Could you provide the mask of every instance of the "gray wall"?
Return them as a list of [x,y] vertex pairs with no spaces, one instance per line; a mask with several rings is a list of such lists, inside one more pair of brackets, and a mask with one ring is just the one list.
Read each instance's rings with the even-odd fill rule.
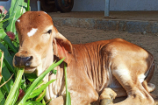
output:
[[[110,11],[158,11],[158,0],[110,0]],[[105,0],[74,0],[74,6],[72,11],[104,11],[104,4]],[[3,5],[8,11],[10,6],[11,0],[6,1],[8,2],[4,1],[0,1],[0,5]],[[37,10],[37,0],[31,0],[31,10]]]
[[[110,11],[158,11],[158,0],[110,0]],[[72,11],[104,11],[104,6],[105,0],[74,0],[74,6]]]

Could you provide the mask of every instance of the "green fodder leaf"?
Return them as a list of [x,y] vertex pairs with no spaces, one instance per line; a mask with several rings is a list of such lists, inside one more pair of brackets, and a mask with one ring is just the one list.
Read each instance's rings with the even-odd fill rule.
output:
[[9,71],[13,71],[11,72],[15,73],[12,62],[13,58],[8,51],[8,49],[6,49],[6,47],[2,44],[0,42],[0,48],[4,53],[4,62],[9,70]]
[[4,105],[5,99],[4,95],[5,95],[4,91],[2,91],[1,87],[0,90],[0,105]]
[[[18,50],[12,43],[10,39],[5,32],[3,28],[3,27],[0,26],[0,37],[1,41],[0,39],[1,42],[3,40],[9,47],[15,54]],[[2,24],[1,22],[0,24]]]
[[20,93],[16,91],[19,91],[21,81],[23,73],[24,73],[24,69],[19,69],[17,72],[16,80],[15,81],[12,88],[11,89],[7,98],[4,105],[14,105],[17,99],[18,95],[16,94]]
[[52,80],[44,84],[42,84],[39,86],[37,87],[39,88],[37,88],[31,92],[30,97],[29,95],[28,99],[33,98],[37,96],[45,89],[46,89],[47,86],[51,83],[55,81],[56,80]]
[[[13,86],[13,80],[12,79],[8,81],[8,80],[11,77],[11,74],[5,64],[3,65],[3,68],[2,68],[2,75],[3,77],[2,77],[1,86],[4,83],[6,84],[1,87],[4,88],[4,90],[7,92],[8,95],[11,88]],[[8,81],[7,83],[6,81]],[[6,82],[6,83],[5,83]]]
[[36,102],[40,102],[43,98],[44,100],[44,96],[46,95],[46,89],[36,98]]
[[10,10],[9,8],[9,13],[10,15],[13,11],[15,4],[17,0],[12,0],[11,3]]
[[[2,39],[6,36],[6,34],[3,28],[3,23],[0,23],[0,39]],[[0,41],[1,41],[2,40],[0,40]]]
[[37,75],[32,73],[33,74],[27,74],[26,72],[25,77],[31,82],[33,82],[37,77]]
[[13,44],[8,36],[6,35],[3,39],[5,42],[14,53],[16,53],[18,50]]
[[20,101],[18,105],[23,105],[26,101],[30,95],[31,93],[35,88],[39,82],[41,82],[44,77],[53,69],[57,66],[61,64],[65,58],[62,59],[56,63],[54,63],[45,71],[35,80],[34,81],[30,87],[29,87],[21,101]]
[[14,18],[12,20],[11,18],[8,22],[9,24],[6,29],[7,29],[7,33],[9,31],[14,33],[15,34],[16,34],[15,23],[16,21],[26,10],[27,3],[24,2],[24,0],[12,0],[11,5],[9,12],[9,16]]
[[18,99],[19,94],[19,90],[17,90],[16,89],[15,94],[13,98],[13,100],[11,104],[11,105],[15,105],[15,104]]
[[68,88],[67,75],[67,66],[65,62],[64,64],[64,69],[65,75],[65,79],[66,91],[66,105],[71,105],[71,100],[70,91],[69,93]]
[[[1,23],[3,23],[13,18],[14,17],[10,17],[1,21],[0,22]],[[2,24],[2,26],[3,26],[3,25]]]
[[52,73],[55,74],[57,73],[57,70],[52,70]]
[[24,105],[46,105],[39,102],[33,101],[32,101],[28,101],[23,104]]
[[27,11],[31,10],[30,9],[30,0],[27,0]]
[[42,104],[46,105],[46,103],[44,99],[42,99]]
[[66,99],[66,105],[71,105],[71,99],[70,92],[67,92]]

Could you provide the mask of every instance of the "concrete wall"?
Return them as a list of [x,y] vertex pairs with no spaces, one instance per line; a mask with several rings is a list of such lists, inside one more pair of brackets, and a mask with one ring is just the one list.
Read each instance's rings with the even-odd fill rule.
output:
[[[30,0],[31,11],[37,11],[37,0]],[[28,0],[24,0],[26,1]]]
[[[110,11],[158,11],[158,0],[110,0]],[[72,11],[104,11],[105,0],[74,0],[74,6]]]
[[[110,11],[158,11],[158,0],[110,0]],[[74,0],[74,6],[72,10],[73,11],[104,11],[105,0]],[[0,1],[0,5],[3,5],[8,11],[10,6],[11,0],[7,0],[9,1]],[[31,4],[31,10],[33,10],[33,11],[37,10],[37,0],[31,0],[30,6]]]

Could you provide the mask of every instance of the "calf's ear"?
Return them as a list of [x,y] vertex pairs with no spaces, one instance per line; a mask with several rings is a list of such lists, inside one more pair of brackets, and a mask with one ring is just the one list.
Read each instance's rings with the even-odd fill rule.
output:
[[58,32],[59,33],[56,33],[55,37],[54,35],[53,43],[54,55],[55,55],[61,59],[64,58],[66,59],[64,60],[68,65],[70,63],[73,52],[72,45],[70,41],[68,40],[62,35]]

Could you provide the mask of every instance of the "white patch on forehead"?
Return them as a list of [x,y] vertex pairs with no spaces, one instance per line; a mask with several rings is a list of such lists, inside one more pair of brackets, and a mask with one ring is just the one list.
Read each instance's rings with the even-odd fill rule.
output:
[[34,35],[38,29],[34,28],[32,28],[32,30],[26,34],[29,36],[29,37]]
[[44,12],[44,13],[48,14],[45,12]]
[[19,18],[17,21],[18,22],[20,22]]

